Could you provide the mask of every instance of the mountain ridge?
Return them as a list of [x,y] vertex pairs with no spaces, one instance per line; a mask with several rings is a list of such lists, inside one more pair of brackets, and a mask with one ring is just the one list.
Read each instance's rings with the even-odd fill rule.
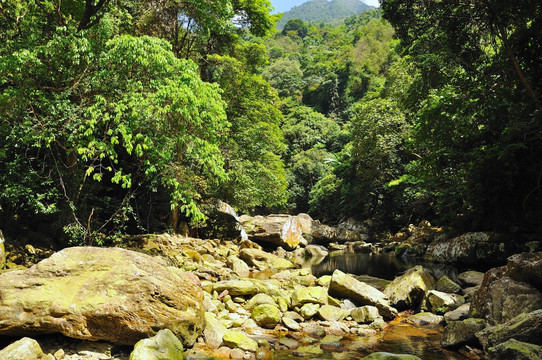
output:
[[281,20],[277,25],[277,29],[282,29],[287,22],[292,19],[300,19],[304,21],[323,22],[331,22],[344,19],[345,18],[352,15],[356,15],[364,11],[374,9],[374,7],[367,4],[360,0],[310,0],[300,5],[293,7],[290,11],[284,12]]

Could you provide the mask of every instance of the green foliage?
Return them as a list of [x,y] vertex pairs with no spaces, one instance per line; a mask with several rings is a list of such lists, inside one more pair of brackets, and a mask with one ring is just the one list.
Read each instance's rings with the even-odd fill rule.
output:
[[256,36],[266,36],[271,32],[280,16],[270,14],[271,4],[268,0],[227,0],[161,0],[157,1],[145,0],[138,0],[134,6],[137,32],[141,34],[151,35],[168,40],[173,46],[173,51],[177,57],[186,58],[192,58],[198,61],[204,60],[207,54],[227,52],[229,48],[239,40],[239,35],[247,31]]
[[288,172],[289,188],[290,195],[289,204],[296,212],[308,212],[309,208],[309,194],[314,185],[323,178],[331,173],[332,167],[328,160],[333,156],[321,147],[316,147],[305,151],[302,151],[293,156],[289,162]]
[[[1,132],[5,139],[0,148],[3,194],[0,198],[2,221],[10,221],[34,213],[45,215],[59,210],[58,225],[72,236],[83,234],[84,238],[75,241],[91,243],[99,233],[113,233],[124,228],[127,220],[139,223],[131,203],[135,193],[152,193],[160,190],[169,195],[172,204],[196,222],[204,217],[197,205],[205,188],[226,178],[218,141],[228,125],[218,86],[203,82],[194,63],[177,59],[169,43],[155,38],[120,35],[119,19],[125,16],[114,10],[99,16],[99,23],[81,28],[82,20],[72,18],[69,13],[59,13],[60,19],[53,17],[59,11],[52,2],[49,7],[34,6],[30,3],[21,11],[17,31],[21,36],[14,41],[8,36],[16,30],[7,26],[8,37],[2,48],[0,60],[0,104]],[[2,22],[14,15],[9,12],[2,15]],[[54,21],[65,22],[66,26],[57,27]],[[44,22],[37,25],[34,18]]]
[[532,231],[540,226],[542,192],[540,186],[541,163],[537,154],[541,153],[541,116],[542,68],[539,61],[541,46],[542,5],[538,1],[527,0],[514,4],[502,2],[474,3],[467,7],[451,2],[433,2],[413,1],[406,7],[401,1],[387,0],[382,2],[383,15],[393,24],[405,50],[409,54],[421,77],[412,88],[416,91],[402,102],[416,123],[413,139],[413,151],[420,156],[410,167],[410,174],[424,181],[422,188],[435,195],[437,200],[436,207],[442,218],[451,221],[456,220],[462,227],[507,230],[520,229]]
[[283,59],[275,62],[263,71],[262,77],[278,91],[279,95],[284,97],[293,96],[299,96],[302,85],[302,80],[303,74],[301,70],[299,62],[295,60]]
[[245,211],[258,207],[265,208],[282,208],[286,202],[287,186],[284,167],[281,156],[285,149],[282,132],[279,127],[282,117],[278,107],[279,100],[274,90],[258,75],[249,72],[250,67],[232,57],[214,55],[208,58],[211,63],[209,78],[218,83],[223,90],[222,98],[228,103],[227,114],[231,127],[222,139],[221,148],[225,158],[228,180],[221,185],[216,193],[218,197],[240,210]]
[[308,33],[308,28],[306,24],[300,19],[291,19],[285,24],[283,29],[282,31],[282,35],[288,35],[293,34],[302,38],[306,37]]

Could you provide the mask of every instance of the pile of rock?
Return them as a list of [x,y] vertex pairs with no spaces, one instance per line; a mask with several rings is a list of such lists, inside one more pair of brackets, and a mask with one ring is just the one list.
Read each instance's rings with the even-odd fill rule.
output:
[[454,317],[448,321],[444,334],[443,345],[449,347],[455,347],[475,345],[481,345],[490,359],[539,359],[542,355],[542,283],[540,275],[542,271],[542,252],[518,254],[510,257],[506,266],[492,269],[485,274],[478,290],[473,293],[467,319]]
[[[306,252],[319,256],[326,254],[326,249],[313,245],[288,253],[280,248],[274,254],[263,251],[260,246],[249,240],[229,241],[205,240],[166,235],[130,238],[125,245],[139,251],[117,248],[67,248],[26,270],[15,270],[0,275],[0,335],[22,336],[58,333],[78,341],[105,341],[109,344],[129,345],[131,354],[130,360],[210,355],[220,358],[264,359],[272,352],[286,349],[296,356],[314,357],[326,351],[343,352],[359,358],[354,347],[345,349],[343,338],[374,335],[390,326],[386,321],[396,319],[420,326],[446,325],[442,345],[472,354],[478,346],[494,359],[517,358],[535,359],[541,353],[542,323],[542,253],[522,254],[509,258],[507,266],[491,270],[485,274],[472,271],[461,273],[455,280],[444,276],[436,280],[424,267],[416,266],[386,285],[371,286],[372,281],[336,270],[332,274],[316,278],[308,268],[299,268],[292,254]],[[31,359],[126,359],[128,354],[114,354],[112,345],[96,352],[78,349],[72,351],[44,344],[43,350],[35,340],[23,338],[0,351],[0,359],[15,358],[19,352],[33,354]]]

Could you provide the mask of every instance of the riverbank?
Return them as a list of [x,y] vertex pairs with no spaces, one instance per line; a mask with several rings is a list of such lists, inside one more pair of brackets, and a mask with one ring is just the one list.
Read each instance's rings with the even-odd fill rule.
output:
[[[291,251],[279,249],[268,253],[251,240],[235,241],[206,240],[166,235],[150,235],[126,239],[122,249],[75,248],[64,250],[28,270],[13,271],[2,274],[0,310],[10,311],[16,323],[8,323],[5,315],[0,328],[4,345],[23,336],[35,337],[44,353],[40,358],[59,359],[128,359],[138,339],[151,336],[161,329],[168,327],[183,344],[185,357],[193,359],[214,358],[279,359],[294,356],[301,358],[360,358],[379,351],[404,353],[424,359],[450,359],[479,358],[499,344],[478,339],[476,334],[488,327],[514,320],[517,315],[528,314],[542,307],[539,288],[524,281],[510,294],[501,286],[499,291],[495,286],[495,281],[508,281],[506,273],[517,274],[522,265],[501,271],[501,277],[473,272],[461,273],[455,281],[446,277],[435,278],[419,265],[391,282],[337,271],[317,278],[305,264],[335,248],[310,245]],[[341,244],[350,250],[382,252],[384,244],[363,245],[359,241]],[[482,294],[489,294],[504,306],[490,312],[482,309]],[[14,273],[19,277],[12,297],[8,296]],[[521,337],[527,344],[541,327],[533,326],[532,334]],[[98,344],[101,350],[89,351],[80,344]],[[65,337],[41,337],[45,333],[62,333]],[[135,272],[139,275],[135,281],[121,282]],[[66,280],[66,289],[58,286],[59,278]],[[64,309],[58,299],[69,298]],[[537,265],[523,276],[528,280]],[[86,267],[101,274],[82,272]],[[133,333],[139,331],[136,335],[126,338],[123,333]],[[77,280],[76,273],[83,276],[87,281]],[[153,317],[162,313],[170,314],[163,318]],[[512,294],[515,302],[505,304]],[[78,258],[77,252],[84,254],[84,259]],[[30,271],[34,277],[23,278]],[[143,285],[146,277],[151,285]],[[172,277],[170,288],[165,284]],[[47,285],[52,278],[55,286]],[[529,260],[539,265],[540,260]],[[22,296],[28,290],[28,299]]]

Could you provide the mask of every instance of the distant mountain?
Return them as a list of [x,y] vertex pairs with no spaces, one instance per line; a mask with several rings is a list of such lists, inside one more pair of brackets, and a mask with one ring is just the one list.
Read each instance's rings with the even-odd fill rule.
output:
[[277,25],[277,29],[282,29],[288,20],[293,19],[300,19],[304,21],[323,22],[332,22],[343,19],[352,15],[356,15],[364,11],[374,9],[374,7],[370,6],[359,0],[310,0],[298,6],[293,7],[290,11],[285,12],[281,20]]

